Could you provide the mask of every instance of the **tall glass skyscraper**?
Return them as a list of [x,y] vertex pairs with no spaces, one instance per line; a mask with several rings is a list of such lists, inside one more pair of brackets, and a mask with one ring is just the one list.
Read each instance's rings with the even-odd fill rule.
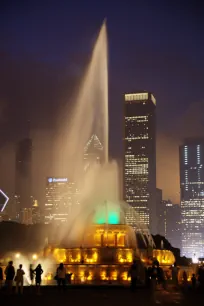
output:
[[151,233],[156,233],[157,225],[156,202],[156,121],[155,111],[156,107],[156,98],[149,92],[137,92],[133,93],[125,94],[124,115],[124,199],[132,208],[132,212],[136,212],[138,217],[138,221],[134,214],[128,212],[127,219],[127,223],[134,225],[135,222],[139,222],[150,227]]
[[191,258],[195,261],[199,258],[204,256],[204,139],[195,139],[186,139],[183,144],[180,148],[180,179],[181,201],[181,228],[182,250],[182,255]]

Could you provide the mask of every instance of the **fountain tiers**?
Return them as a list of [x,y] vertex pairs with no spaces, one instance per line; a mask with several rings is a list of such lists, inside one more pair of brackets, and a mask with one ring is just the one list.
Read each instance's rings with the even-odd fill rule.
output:
[[83,239],[76,241],[76,247],[65,246],[50,245],[45,248],[44,255],[47,258],[52,258],[57,263],[63,262],[65,265],[68,273],[72,273],[72,279],[75,283],[104,281],[106,280],[111,281],[124,282],[129,281],[128,274],[129,268],[135,258],[138,262],[139,268],[139,276],[141,281],[143,282],[145,278],[145,266],[152,264],[152,259],[157,259],[163,267],[168,267],[174,263],[175,259],[173,253],[167,250],[160,250],[138,249],[136,245],[135,233],[131,227],[127,225],[119,224],[115,225],[107,224],[97,225],[99,224],[93,224],[86,228]]

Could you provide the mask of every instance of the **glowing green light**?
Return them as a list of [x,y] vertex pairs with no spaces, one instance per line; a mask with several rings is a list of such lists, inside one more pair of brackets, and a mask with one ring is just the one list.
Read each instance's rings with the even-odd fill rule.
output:
[[108,214],[108,224],[119,224],[119,214],[116,212],[110,212],[112,213]]
[[105,206],[99,206],[95,214],[93,222],[97,224],[107,224],[105,223],[112,224],[119,224],[120,222],[120,210],[118,206],[119,205],[110,204],[108,205],[104,207]]

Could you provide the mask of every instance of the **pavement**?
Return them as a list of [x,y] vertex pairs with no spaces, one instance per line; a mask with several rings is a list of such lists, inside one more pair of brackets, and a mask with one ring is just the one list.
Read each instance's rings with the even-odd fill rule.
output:
[[171,290],[167,291],[161,290],[157,290],[155,294],[155,301],[151,301],[151,295],[148,289],[142,288],[138,288],[135,292],[131,292],[129,288],[119,287],[105,287],[107,286],[99,287],[67,287],[65,291],[58,291],[58,287],[42,287],[40,296],[35,293],[35,288],[25,287],[23,295],[14,295],[8,296],[5,291],[0,293],[0,305],[3,306],[14,306],[18,305],[37,306],[59,306],[63,305],[72,306],[120,306],[133,305],[137,306],[164,305],[168,305],[197,306],[204,305],[204,294],[194,293],[193,292],[183,293],[180,289],[179,291]]

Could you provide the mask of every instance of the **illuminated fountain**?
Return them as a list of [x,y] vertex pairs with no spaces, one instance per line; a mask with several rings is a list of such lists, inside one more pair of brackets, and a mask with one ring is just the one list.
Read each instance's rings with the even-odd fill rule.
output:
[[[53,259],[57,263],[62,262],[66,265],[67,273],[72,273],[72,281],[77,284],[82,283],[99,283],[106,281],[113,283],[125,283],[129,281],[128,272],[133,260],[136,259],[139,267],[139,278],[142,284],[145,280],[145,267],[152,264],[153,260],[158,260],[162,266],[168,268],[176,261],[172,252],[167,250],[159,250],[153,249],[153,242],[151,236],[149,238],[147,233],[138,232],[137,237],[132,227],[126,224],[121,224],[121,220],[125,220],[125,211],[122,204],[115,204],[106,202],[101,205],[96,206],[95,210],[90,215],[87,221],[86,226],[83,231],[74,236],[74,241],[69,238],[58,244],[51,244],[46,247],[44,253],[45,258],[50,259],[53,263]],[[143,248],[139,248],[137,238],[138,236],[143,243]]]
[[[55,160],[61,163],[56,165],[56,173],[67,176],[73,181],[78,183],[81,196],[80,205],[73,207],[68,222],[66,232],[61,233],[60,243],[56,244],[48,244],[44,251],[44,256],[58,263],[63,262],[66,266],[68,273],[72,273],[72,278],[75,283],[98,281],[124,282],[128,280],[128,271],[133,259],[137,259],[140,267],[140,279],[144,281],[144,264],[151,263],[149,259],[154,257],[153,243],[152,238],[147,228],[138,222],[136,231],[142,240],[144,245],[143,249],[138,247],[135,232],[132,227],[126,224],[126,215],[129,211],[135,216],[135,220],[139,219],[135,212],[125,203],[121,202],[118,166],[116,162],[110,162],[108,156],[108,66],[106,22],[102,26],[93,51],[90,63],[82,83],[68,127],[66,117],[65,124],[61,123],[62,129],[58,138],[57,148],[62,148]],[[101,164],[95,163],[86,172],[82,153],[86,142],[96,132],[103,145],[103,159]],[[162,253],[157,251],[161,261],[171,264],[174,258],[169,259],[173,254]]]

